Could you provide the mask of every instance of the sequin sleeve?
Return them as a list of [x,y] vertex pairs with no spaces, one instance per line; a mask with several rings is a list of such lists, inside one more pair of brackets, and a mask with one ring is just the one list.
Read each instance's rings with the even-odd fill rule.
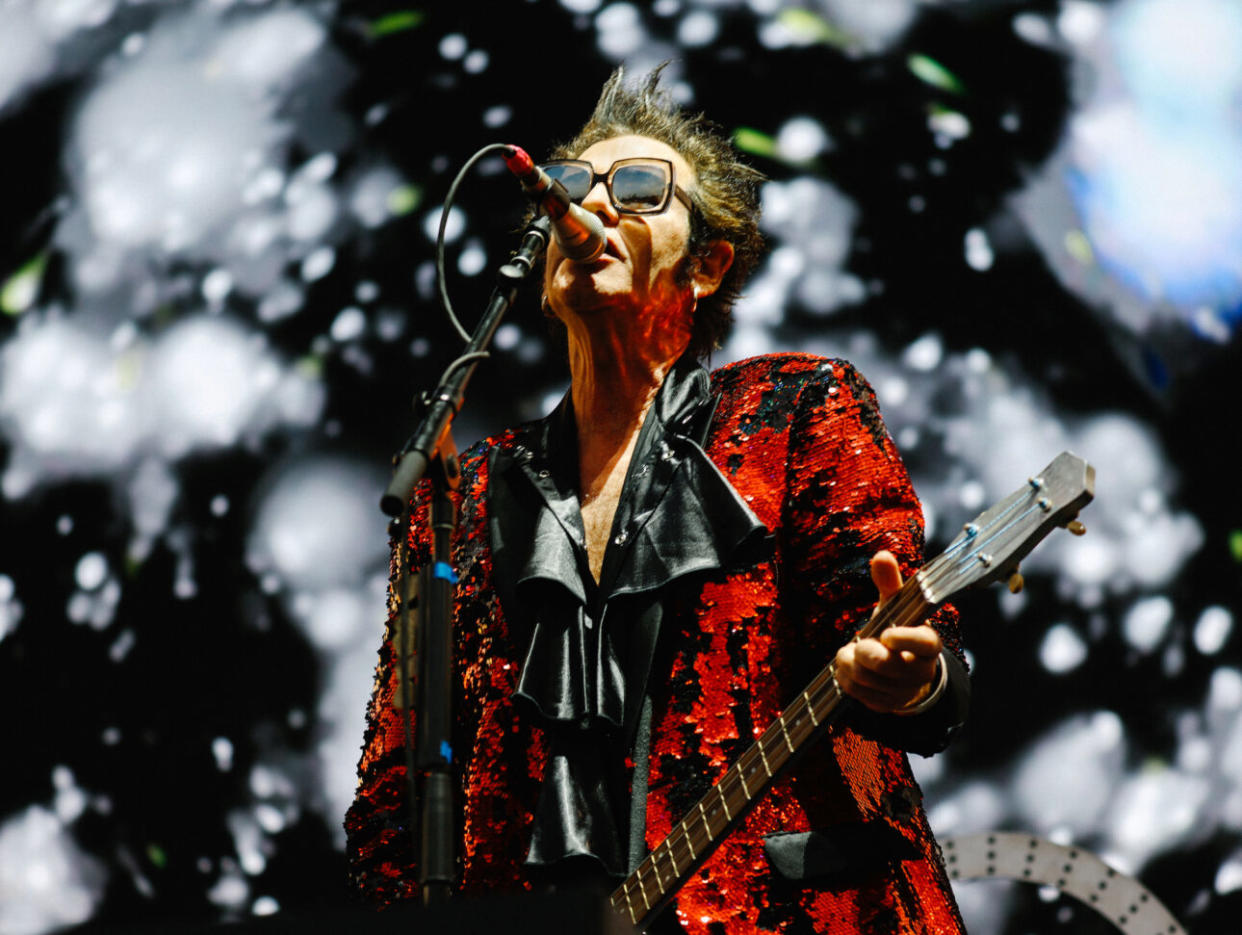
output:
[[[368,901],[384,904],[417,896],[406,774],[401,669],[397,662],[402,640],[398,569],[400,553],[397,540],[392,540],[387,615],[372,695],[368,706],[362,754],[358,769],[359,779],[354,802],[346,813],[347,856],[351,881]],[[429,484],[418,488],[410,525],[406,530],[407,566],[416,569],[430,558],[430,537],[428,532]],[[412,676],[413,662],[410,658],[405,668]],[[414,731],[414,718],[410,718],[410,731]]]
[[[792,422],[787,470],[788,490],[783,524],[786,554],[792,571],[788,576],[789,603],[803,621],[805,640],[819,666],[863,624],[875,605],[876,592],[870,578],[869,561],[875,552],[885,548],[896,556],[904,576],[909,576],[923,561],[924,531],[922,511],[906,470],[881,417],[872,387],[849,363],[828,360],[800,392]],[[856,729],[888,744],[921,753],[932,753],[946,745],[962,701],[959,683],[954,696],[917,718],[872,714],[859,706],[851,722]],[[945,604],[930,620],[952,654],[962,657],[956,610]]]

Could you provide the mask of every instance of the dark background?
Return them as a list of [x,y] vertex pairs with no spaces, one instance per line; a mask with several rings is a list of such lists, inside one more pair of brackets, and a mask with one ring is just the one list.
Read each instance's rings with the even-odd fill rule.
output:
[[[324,763],[324,737],[354,734],[333,756],[355,756],[363,719],[328,710],[339,644],[315,634],[295,608],[297,577],[268,584],[254,545],[265,503],[298,463],[360,465],[375,500],[388,457],[412,425],[407,400],[453,358],[458,343],[432,301],[428,223],[458,168],[483,143],[513,140],[538,153],[574,132],[615,63],[597,43],[619,5],[463,2],[413,8],[372,0],[347,4],[223,4],[202,16],[223,34],[246,19],[292,9],[323,26],[323,42],[270,115],[297,127],[267,158],[292,169],[325,149],[338,160],[328,186],[344,203],[347,179],[380,162],[404,180],[405,205],[377,226],[339,220],[322,234],[337,251],[331,271],[306,285],[296,311],[273,322],[260,313],[264,293],[236,286],[210,311],[201,284],[214,265],[191,251],[135,246],[133,279],[164,284],[154,311],[85,292],[72,273],[83,243],[65,233],[85,190],[73,156],[75,127],[94,90],[127,65],[115,52],[129,35],[154,33],[193,4],[103,4],[104,20],[61,37],[50,71],[0,101],[0,277],[44,256],[36,297],[1,316],[0,465],[33,448],[15,385],[21,336],[65,320],[104,335],[131,318],[141,342],[205,313],[264,336],[264,355],[309,373],[325,395],[311,423],[276,419],[240,437],[153,455],[138,444],[111,461],[75,460],[75,446],[36,453],[37,481],[0,501],[0,655],[5,780],[0,785],[0,901],[35,905],[28,917],[0,916],[16,931],[46,931],[58,924],[196,921],[341,908],[349,901],[339,840],[340,762]],[[1043,173],[1100,81],[1087,54],[1055,34],[1063,4],[981,1],[915,5],[908,29],[880,39],[826,30],[827,41],[771,49],[762,30],[792,9],[834,28],[834,5],[661,4],[631,8],[646,37],[628,58],[632,71],[671,57],[670,78],[728,133],[750,128],[738,141],[778,186],[806,178],[826,183],[858,211],[839,268],[863,286],[855,300],[814,308],[787,286],[779,319],[748,326],[772,349],[808,348],[854,357],[875,383],[891,427],[934,516],[933,546],[973,513],[956,492],[986,472],[952,441],[992,395],[1036,410],[1051,439],[1096,437],[1088,429],[1104,416],[1138,428],[1149,452],[1079,451],[1098,465],[1106,551],[1118,552],[1144,509],[1104,499],[1126,485],[1127,466],[1151,468],[1147,518],[1180,517],[1200,534],[1168,545],[1176,572],[1162,577],[1119,573],[1091,596],[1069,561],[1035,566],[1022,604],[981,592],[960,599],[976,673],[973,717],[956,745],[922,775],[941,837],[993,826],[1034,832],[1116,856],[1194,933],[1232,931],[1239,906],[1239,809],[1228,804],[1242,761],[1228,689],[1236,675],[1237,637],[1195,642],[1205,608],[1238,608],[1241,512],[1232,441],[1237,381],[1236,295],[1223,287],[1213,305],[1227,333],[1212,341],[1176,302],[1134,290],[1129,304],[1162,310],[1138,327],[1116,312],[1107,289],[1074,289],[1012,198]],[[567,381],[529,293],[512,312],[508,345],[477,371],[457,434],[460,443],[539,413]],[[511,182],[486,162],[460,190],[465,232],[447,248],[457,310],[472,321],[523,211]],[[979,911],[977,931],[1110,931],[1104,921],[1056,894],[1020,886]],[[134,557],[135,499],[126,493],[143,458],[157,457],[177,491],[147,554]],[[1108,810],[1141,788],[1139,816],[1182,803],[1191,816],[1144,849],[1141,828]],[[369,627],[349,636],[352,652],[373,660],[383,611],[366,582],[376,571],[373,555],[339,586],[376,610]],[[95,626],[67,610],[75,592],[108,603],[80,562],[99,553],[119,587]],[[817,120],[830,142],[805,161],[782,153],[778,133],[793,117]],[[82,912],[46,907],[21,875],[43,860],[58,890],[88,894]],[[1125,625],[1135,605],[1164,598],[1169,622],[1150,646]],[[1040,662],[1054,623],[1077,635],[1086,655],[1065,669]],[[1049,812],[1070,816],[1035,828],[1026,782],[1042,768],[1065,781],[1043,790]],[[683,19],[696,12],[715,18],[718,32],[705,46],[677,40]],[[963,239],[974,229],[986,232],[995,257],[982,270],[963,259]],[[946,143],[928,124],[943,109],[966,117],[970,133]],[[932,334],[941,350],[939,367],[911,366],[908,348]],[[488,59],[476,72],[444,40],[457,34]],[[1035,43],[1014,24],[1024,14],[1050,24],[1050,40]],[[1072,812],[1081,782],[1102,799],[1098,815]],[[984,349],[991,382],[970,376],[966,354]],[[483,273],[458,272],[470,244],[487,255]],[[333,326],[354,305],[367,323],[357,335]],[[1086,276],[1128,286],[1116,259]],[[910,445],[899,432],[923,410],[934,414]],[[903,375],[910,392],[889,405],[886,377]],[[49,838],[32,832],[32,809],[55,818]],[[794,230],[768,228],[773,246],[798,246]],[[1031,472],[1057,453],[1032,442]],[[485,125],[484,114],[500,106],[510,114],[498,128]],[[194,568],[192,594],[176,587],[186,562]],[[383,548],[383,523],[376,510],[370,548]],[[377,300],[358,301],[361,281],[374,283]],[[928,59],[944,68],[941,80],[916,64]],[[1097,5],[1107,23],[1124,4]],[[226,769],[214,739],[229,738]],[[1090,743],[1120,724],[1121,738]],[[282,260],[296,280],[297,253]]]

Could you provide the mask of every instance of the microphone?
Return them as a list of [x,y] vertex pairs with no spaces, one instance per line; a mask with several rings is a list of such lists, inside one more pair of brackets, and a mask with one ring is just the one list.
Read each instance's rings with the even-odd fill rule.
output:
[[597,216],[571,201],[563,185],[553,180],[535,164],[529,155],[520,147],[509,145],[503,158],[509,170],[518,179],[526,193],[550,219],[553,233],[559,248],[566,258],[576,262],[589,262],[600,256],[606,247],[606,237],[603,225]]

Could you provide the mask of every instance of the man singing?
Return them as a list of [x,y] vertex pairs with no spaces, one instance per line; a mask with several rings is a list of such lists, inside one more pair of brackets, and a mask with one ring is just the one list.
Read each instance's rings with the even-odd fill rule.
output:
[[[702,117],[680,113],[658,89],[658,71],[631,90],[616,72],[605,85],[591,119],[543,168],[606,228],[607,249],[592,262],[568,261],[552,243],[546,254],[543,306],[567,340],[571,389],[551,416],[484,440],[463,455],[455,565],[453,743],[461,835],[459,885],[464,895],[506,887],[544,888],[595,879],[614,887],[659,843],[835,654],[837,684],[851,702],[826,735],[715,842],[718,847],[647,930],[699,932],[952,933],[963,927],[905,755],[940,751],[964,716],[969,691],[952,609],[942,608],[927,625],[889,628],[880,638],[850,641],[854,632],[922,560],[922,509],[865,380],[845,361],[791,353],[752,358],[708,373],[699,363],[724,337],[740,287],[759,255],[757,174]],[[368,720],[357,797],[346,818],[352,875],[367,897],[385,903],[418,896],[411,847],[394,597]],[[413,567],[429,559],[428,490],[419,488],[407,537]]]

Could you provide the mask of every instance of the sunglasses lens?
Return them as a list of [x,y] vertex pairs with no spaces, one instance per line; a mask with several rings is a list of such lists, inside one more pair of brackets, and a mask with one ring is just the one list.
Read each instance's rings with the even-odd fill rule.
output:
[[572,201],[579,202],[588,194],[592,179],[591,173],[582,166],[562,163],[552,163],[542,167],[549,177],[555,181],[559,181],[565,188]]
[[667,167],[659,163],[651,164],[627,164],[617,168],[612,179],[612,195],[617,206],[624,209],[639,211],[649,211],[658,209],[664,202],[668,192],[669,174]]

